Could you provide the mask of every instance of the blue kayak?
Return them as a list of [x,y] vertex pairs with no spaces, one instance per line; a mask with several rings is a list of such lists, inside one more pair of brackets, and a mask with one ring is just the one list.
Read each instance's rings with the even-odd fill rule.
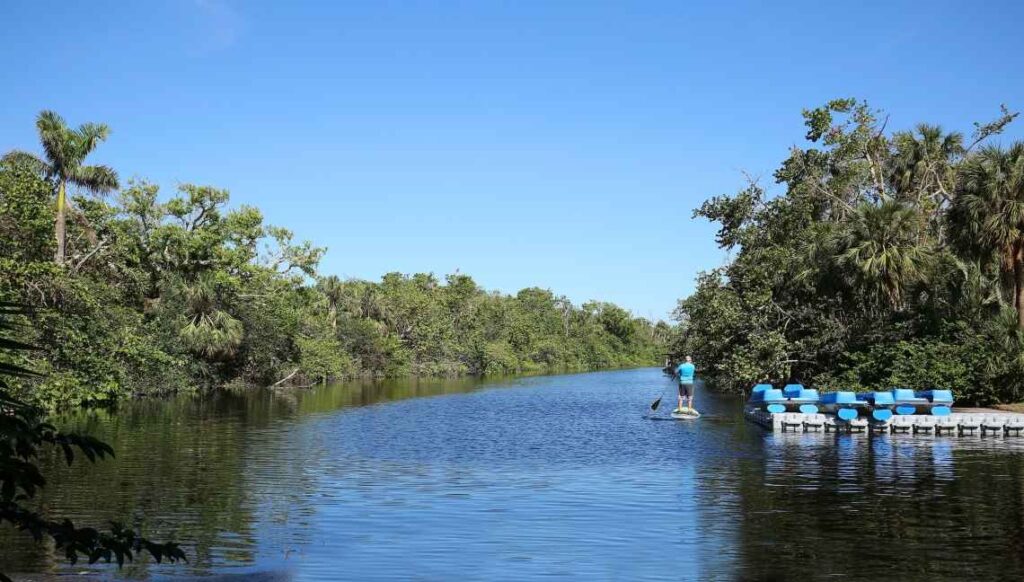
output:
[[838,391],[827,393],[821,396],[821,402],[823,407],[826,411],[833,412],[840,418],[844,420],[851,420],[858,417],[860,409],[865,409],[869,406],[866,401],[858,399],[856,393],[849,391]]
[[954,402],[951,390],[937,389],[919,391],[903,388],[893,388],[891,392],[897,414],[914,414],[918,412],[926,412],[936,416],[946,416],[950,414]]

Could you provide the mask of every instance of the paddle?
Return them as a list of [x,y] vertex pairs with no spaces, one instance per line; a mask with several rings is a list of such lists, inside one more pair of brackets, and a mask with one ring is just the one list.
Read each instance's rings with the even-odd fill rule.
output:
[[649,406],[652,411],[656,411],[660,405],[664,395],[664,388],[662,392],[662,394]]

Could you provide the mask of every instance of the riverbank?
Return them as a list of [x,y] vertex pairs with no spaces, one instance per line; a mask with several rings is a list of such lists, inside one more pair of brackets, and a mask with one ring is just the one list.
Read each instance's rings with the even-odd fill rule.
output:
[[686,323],[673,355],[692,355],[697,362],[714,363],[705,373],[724,389],[745,394],[750,378],[799,379],[807,385],[823,390],[887,390],[894,385],[923,390],[937,386],[954,388],[957,402],[985,405],[1018,400],[1024,389],[1024,270],[1019,216],[999,210],[1020,204],[1022,192],[1009,186],[1024,179],[1024,143],[986,144],[1013,123],[1018,113],[1002,108],[971,137],[906,118],[898,120],[856,99],[836,99],[802,112],[807,142],[783,153],[771,192],[756,182],[741,184],[735,194],[708,198],[694,214],[717,225],[716,241],[729,258],[725,264],[698,276],[695,293],[680,302],[675,318]]
[[[270,386],[287,377],[302,385],[344,377],[489,376],[548,370],[596,370],[648,364],[658,359],[673,330],[667,323],[643,319],[612,303],[593,301],[577,304],[547,289],[530,287],[511,294],[483,289],[470,276],[457,272],[440,278],[432,273],[386,273],[379,281],[345,280],[318,271],[326,249],[296,240],[293,231],[267,223],[259,210],[213,186],[181,183],[171,193],[140,179],[121,184],[112,168],[87,165],[83,156],[62,178],[44,170],[56,162],[45,157],[56,150],[44,148],[41,159],[21,152],[0,157],[0,301],[25,306],[34,312],[23,319],[23,341],[41,348],[15,362],[43,376],[19,381],[16,392],[50,409],[112,402],[133,395],[159,394],[196,387]],[[91,148],[101,148],[109,129],[97,123],[73,128],[53,112],[40,112],[36,127],[51,127],[39,138],[64,140],[71,149],[89,131]],[[74,175],[104,175],[100,183],[73,182]],[[68,184],[80,187],[66,197]]]
[[433,381],[440,382],[454,380],[466,380],[484,382],[499,382],[510,379],[543,376],[552,376],[599,372],[609,372],[653,367],[655,362],[635,362],[630,364],[602,368],[536,367],[503,374],[482,375],[465,372],[460,374],[427,374],[421,375],[411,374],[399,376],[386,376],[367,373],[330,378],[310,384],[297,385],[289,381],[267,386],[248,384],[226,384],[220,388],[228,390],[266,388],[300,389],[339,383],[395,381],[406,381],[410,382]]
[[[76,193],[68,198],[64,214],[55,212],[56,185],[41,169],[46,161],[15,154],[0,160],[0,301],[29,307],[20,340],[41,348],[14,362],[43,376],[16,381],[15,393],[51,409],[110,403],[126,397],[223,386],[270,386],[286,378],[301,386],[345,377],[490,376],[553,370],[593,370],[645,365],[658,360],[673,330],[667,323],[640,318],[611,303],[593,301],[577,304],[547,289],[528,288],[509,294],[483,289],[469,275],[454,273],[441,278],[431,273],[387,273],[378,281],[344,280],[317,270],[326,249],[296,240],[290,230],[266,223],[258,208],[230,202],[227,190],[185,183],[164,194],[158,185],[137,180],[121,185],[114,174],[95,193],[117,193],[104,199]],[[59,134],[72,141],[79,132],[50,111],[39,116],[61,126]],[[58,249],[54,232],[66,232]]]

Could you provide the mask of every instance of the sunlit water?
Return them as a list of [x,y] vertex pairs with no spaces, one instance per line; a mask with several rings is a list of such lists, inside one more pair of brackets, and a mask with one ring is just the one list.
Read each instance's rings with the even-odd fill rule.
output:
[[261,392],[133,403],[114,413],[91,413],[66,420],[68,428],[90,431],[116,445],[118,460],[64,469],[56,459],[47,462],[51,482],[41,500],[48,513],[95,525],[121,518],[156,538],[186,541],[190,564],[169,566],[140,561],[123,569],[71,566],[9,530],[0,530],[0,571],[39,574],[89,571],[104,576],[159,577],[262,574],[280,578],[323,579],[515,580],[550,577],[596,580],[647,579],[705,579],[940,578],[1017,579],[1024,577],[1024,439],[1013,439],[801,434],[774,435],[743,421],[739,399],[698,393],[699,421],[665,419],[675,400],[667,395],[655,419],[643,418],[650,401],[674,390],[672,381],[655,368],[482,383],[470,381],[339,385],[301,392]]

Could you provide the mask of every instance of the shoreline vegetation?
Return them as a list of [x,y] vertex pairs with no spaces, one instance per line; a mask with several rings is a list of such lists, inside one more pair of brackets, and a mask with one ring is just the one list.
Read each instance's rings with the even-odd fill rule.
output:
[[990,404],[1020,401],[1024,395],[1024,142],[1000,145],[993,140],[1019,115],[1003,107],[1000,116],[988,123],[976,123],[971,137],[923,123],[906,130],[891,131],[892,119],[863,102],[843,98],[803,113],[809,146],[793,147],[773,176],[777,188],[770,189],[754,178],[736,194],[708,199],[693,215],[719,224],[716,242],[732,256],[724,266],[699,274],[696,292],[679,302],[675,315],[681,330],[670,351],[675,355],[692,354],[704,373],[719,389],[740,393],[756,381],[799,381],[824,389],[950,388],[962,404]]
[[108,127],[90,122],[73,129],[55,113],[43,111],[36,120],[42,155],[19,150],[6,153],[0,162],[0,300],[31,309],[22,340],[42,349],[14,356],[12,364],[40,372],[40,377],[12,381],[16,393],[50,409],[110,403],[122,398],[228,386],[306,385],[335,378],[424,376],[501,375],[547,371],[583,371],[659,364],[674,327],[640,318],[611,303],[591,301],[578,306],[546,289],[526,288],[513,295],[483,290],[470,276],[456,272],[440,280],[432,274],[386,273],[379,282],[341,279],[320,274],[317,266],[326,249],[295,240],[291,230],[266,224],[260,210],[250,206],[231,207],[227,190],[183,183],[172,196],[161,192],[158,186],[138,179],[122,185],[114,168],[91,164],[94,151],[110,136]]

